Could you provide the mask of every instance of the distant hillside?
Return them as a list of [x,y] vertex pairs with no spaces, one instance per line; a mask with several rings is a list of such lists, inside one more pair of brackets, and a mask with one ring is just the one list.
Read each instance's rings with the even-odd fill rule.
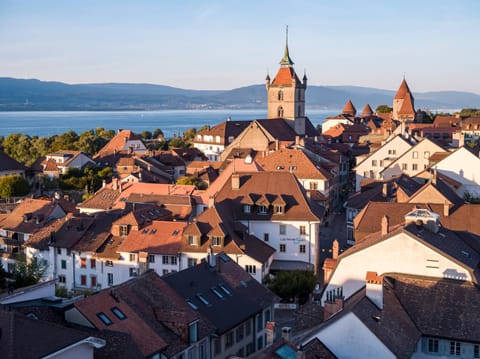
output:
[[[225,108],[252,109],[266,107],[266,91],[264,85],[254,85],[225,91],[191,90],[160,85],[146,84],[110,83],[94,84],[67,84],[59,82],[50,82],[28,79],[0,78],[0,111],[45,110],[147,110],[170,109],[202,109],[206,108],[219,109]],[[360,112],[367,102],[374,108],[381,103],[391,105],[395,91],[353,86],[309,86],[306,95],[307,107],[314,108],[336,109],[342,107],[350,98]],[[466,92],[441,91],[437,92],[414,93],[416,108],[431,109],[446,109],[471,107],[480,108],[480,95]]]

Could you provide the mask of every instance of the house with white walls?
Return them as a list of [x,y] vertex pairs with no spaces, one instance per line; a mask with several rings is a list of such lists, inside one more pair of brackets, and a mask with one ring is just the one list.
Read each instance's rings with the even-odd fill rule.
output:
[[393,163],[402,155],[415,145],[400,135],[396,135],[375,151],[365,156],[357,157],[357,164],[354,169],[355,173],[355,190],[358,192],[361,188],[361,182],[366,179],[380,179],[382,175],[382,171]]
[[480,348],[478,341],[478,333],[480,329],[480,321],[478,316],[480,293],[479,287],[468,281],[447,280],[440,278],[394,273],[382,276],[373,271],[367,271],[361,289],[346,299],[340,291],[331,292],[325,306],[325,321],[318,327],[305,334],[301,341],[301,348],[306,347],[314,340],[319,340],[339,358],[410,358],[414,359],[443,358],[474,358],[479,356]]
[[307,153],[299,148],[284,148],[269,154],[256,160],[264,171],[277,172],[292,172],[306,191],[316,191],[324,197],[328,204],[331,193],[331,184],[334,178],[332,173],[322,166],[322,162],[308,156]]
[[411,274],[428,277],[443,278],[474,282],[478,281],[477,267],[480,262],[480,253],[464,238],[463,233],[450,230],[440,226],[439,221],[440,216],[436,213],[427,209],[415,209],[405,215],[405,225],[401,224],[392,229],[387,215],[382,218],[381,231],[365,237],[361,241],[339,255],[329,280],[322,294],[322,304],[326,301],[329,292],[341,288],[344,298],[347,299],[363,287],[365,272],[373,270],[380,274],[389,273],[398,273]]
[[231,208],[232,218],[244,226],[250,235],[254,235],[275,250],[270,271],[299,269],[316,271],[319,267],[317,263],[320,243],[319,228],[323,214],[323,209],[314,202],[309,200],[305,191],[293,174],[289,172],[257,172],[255,173],[234,173],[218,193],[215,198],[215,204],[223,204]]
[[183,233],[183,238],[180,250],[180,265],[182,269],[194,266],[204,260],[206,260],[208,255],[222,252],[226,254],[254,278],[261,283],[269,272],[275,251],[270,245],[257,237],[249,233],[246,226],[233,220],[233,215],[232,208],[226,203],[213,203],[213,197],[211,200],[210,207],[203,212],[196,218],[194,222],[188,224]]
[[[66,206],[63,206],[63,200],[59,201],[55,201],[26,198],[10,213],[0,215],[0,242],[1,264],[6,271],[11,272],[18,256],[24,255],[23,246],[36,231],[42,231],[44,227],[49,225],[49,222],[56,219],[65,217],[67,212]],[[48,265],[48,251],[33,251],[42,265]],[[32,256],[27,256],[28,260]]]
[[430,156],[435,153],[448,153],[447,150],[432,140],[427,138],[424,138],[401,155],[380,172],[379,176],[384,179],[388,179],[398,175],[405,174],[412,177],[428,168],[430,163]]
[[480,198],[480,158],[465,147],[461,147],[432,166],[432,169],[436,170],[440,174],[460,183],[460,186],[456,192],[462,197],[467,193],[476,198]]

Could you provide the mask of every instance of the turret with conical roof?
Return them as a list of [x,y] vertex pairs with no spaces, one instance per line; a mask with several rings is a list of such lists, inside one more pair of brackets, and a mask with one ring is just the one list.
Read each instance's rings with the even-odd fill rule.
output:
[[280,62],[280,67],[272,82],[268,76],[266,80],[266,86],[268,94],[268,118],[272,119],[277,118],[284,118],[289,123],[298,135],[305,135],[305,92],[307,85],[307,79],[305,74],[302,82],[298,77],[293,67],[294,63],[290,57],[288,43],[288,28],[287,26],[285,48],[283,57]]
[[369,104],[367,103],[363,109],[361,115],[363,117],[368,117],[373,115],[373,111]]
[[413,121],[415,117],[414,100],[413,96],[404,77],[403,80],[393,100],[393,119],[403,121]]
[[356,113],[356,109],[350,99],[346,102],[341,114],[350,116],[355,117]]

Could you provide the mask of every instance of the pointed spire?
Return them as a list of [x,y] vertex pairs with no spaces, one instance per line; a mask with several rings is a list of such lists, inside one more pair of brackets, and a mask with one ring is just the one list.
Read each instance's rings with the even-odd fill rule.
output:
[[288,42],[288,26],[287,24],[286,31],[286,44],[285,48],[284,55],[280,62],[280,65],[285,66],[292,66],[294,63],[291,59],[289,55]]
[[349,115],[353,116],[353,118],[356,114],[356,109],[350,99],[348,99],[348,100],[344,107],[342,111],[342,114]]
[[405,96],[412,96],[411,92],[405,79],[405,77],[404,77],[400,86],[394,98],[397,99],[403,99],[407,97]]

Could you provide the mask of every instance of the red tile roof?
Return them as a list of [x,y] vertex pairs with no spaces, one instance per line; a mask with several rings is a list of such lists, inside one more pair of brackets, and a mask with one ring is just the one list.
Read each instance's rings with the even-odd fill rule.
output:
[[395,99],[406,99],[407,97],[411,97],[412,95],[409,88],[405,78],[404,78],[394,98]]
[[[48,218],[52,215],[55,215],[54,219],[62,217],[66,214],[56,201],[33,199],[25,199],[9,214],[6,216],[0,224],[0,228],[7,230],[23,233],[33,233],[44,226],[52,218]],[[59,209],[58,213],[54,214],[58,208]]]
[[258,159],[258,163],[263,169],[265,171],[278,172],[276,171],[287,172],[292,172],[297,178],[304,179],[318,179],[327,180],[332,178],[331,174],[320,166],[320,163],[317,163],[307,156],[302,150],[294,149],[281,149],[270,154],[263,158]]
[[367,103],[363,109],[361,115],[364,116],[371,116],[373,113],[373,111],[369,104]]
[[356,108],[355,107],[351,101],[350,98],[346,103],[344,107],[343,106],[342,114],[349,114],[347,115],[355,116],[356,112]]
[[178,255],[183,237],[183,231],[187,224],[186,222],[154,221],[138,230],[132,230],[118,248],[119,252],[138,252],[142,251],[153,254]]
[[272,85],[276,85],[291,86],[293,83],[294,79],[297,83],[301,83],[297,76],[293,68],[294,67],[282,67],[278,70],[277,74],[272,82]]
[[118,153],[124,150],[126,141],[135,140],[141,140],[141,137],[130,130],[122,130],[112,138],[95,156],[94,158],[107,156],[116,152]]
[[[271,220],[279,216],[285,221],[291,220],[312,221],[319,222],[323,214],[313,203],[309,204],[304,191],[293,174],[289,172],[259,172],[240,174],[240,189],[232,189],[232,180],[228,181],[220,191],[215,199],[217,203],[225,201],[231,205],[235,212],[235,218],[247,220]],[[264,195],[273,201],[277,196],[282,196],[287,204],[284,213],[280,214],[273,214],[270,210],[268,214],[259,214],[254,211],[249,214],[243,212],[243,206],[241,202],[244,197],[251,195],[257,198]]]
[[[188,339],[188,324],[199,319],[199,339],[203,338],[212,331],[210,323],[201,318],[199,314],[189,307],[185,300],[181,297],[152,270],[137,278],[87,297],[81,301],[75,303],[75,308],[93,324],[98,330],[110,330],[128,333],[142,353],[146,357],[162,351],[170,357],[184,350],[189,346]],[[112,321],[112,325],[106,325],[97,317],[98,313],[103,313]],[[116,317],[111,310],[116,307],[127,317],[123,320]]]

